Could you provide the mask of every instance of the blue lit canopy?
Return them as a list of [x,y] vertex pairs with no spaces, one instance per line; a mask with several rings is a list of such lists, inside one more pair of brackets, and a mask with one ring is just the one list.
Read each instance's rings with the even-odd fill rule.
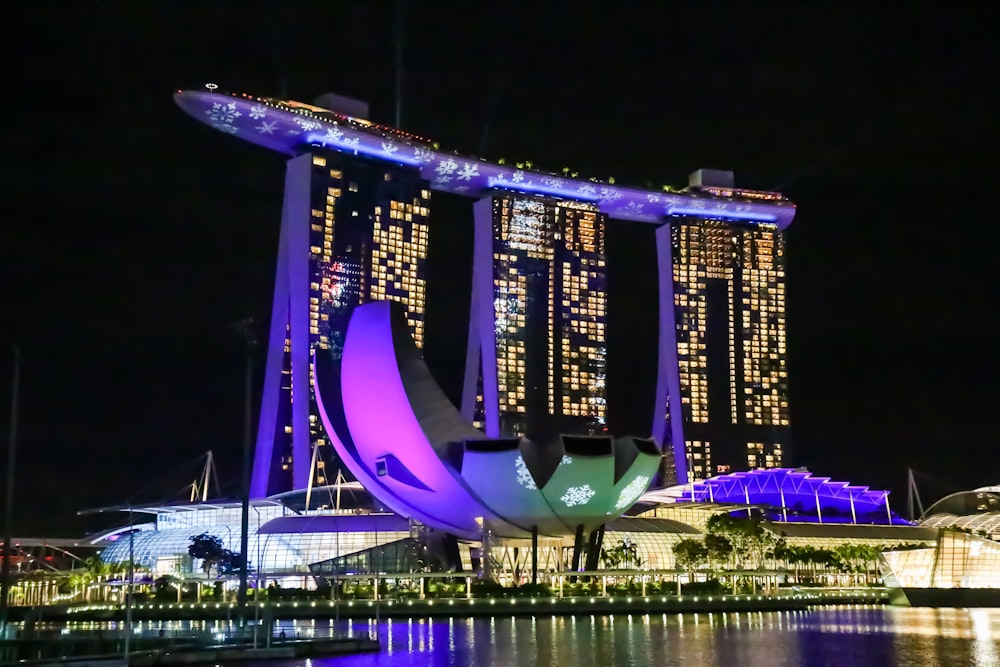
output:
[[815,476],[806,469],[772,468],[725,474],[688,484],[650,492],[640,498],[640,502],[687,501],[711,503],[732,503],[759,507],[765,510],[772,519],[788,521],[815,521],[831,523],[906,523],[891,512],[888,501],[889,492]]

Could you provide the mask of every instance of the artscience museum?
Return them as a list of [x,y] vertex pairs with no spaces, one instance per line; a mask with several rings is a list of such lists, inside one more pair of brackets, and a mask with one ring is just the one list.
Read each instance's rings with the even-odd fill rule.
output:
[[342,462],[381,504],[428,526],[467,539],[479,539],[485,527],[502,537],[585,535],[629,508],[647,488],[659,464],[659,452],[652,440],[630,437],[563,435],[548,442],[534,442],[526,438],[489,438],[465,420],[440,389],[410,338],[401,307],[393,302],[379,302],[356,307],[350,322],[341,360],[316,358],[317,394],[324,425]]

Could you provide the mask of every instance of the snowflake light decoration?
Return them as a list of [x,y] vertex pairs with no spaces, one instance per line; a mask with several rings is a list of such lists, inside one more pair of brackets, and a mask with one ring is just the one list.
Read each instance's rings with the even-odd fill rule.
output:
[[273,133],[276,128],[276,121],[262,121],[262,123],[255,128],[260,134],[264,134],[273,135]]
[[300,117],[296,117],[294,120],[296,124],[300,127],[305,131],[309,131],[319,129],[323,126],[320,122],[307,118]]
[[414,150],[414,159],[421,163],[428,163],[433,161],[434,156],[433,152],[429,149],[425,148],[415,147]]
[[250,107],[249,111],[249,115],[251,119],[255,120],[259,120],[263,119],[266,115],[266,107],[259,105],[255,105]]
[[600,201],[608,202],[617,200],[622,198],[623,194],[615,188],[605,187],[601,187],[599,193]]
[[529,490],[533,490],[537,488],[533,478],[522,456],[518,456],[515,462],[516,476],[518,484]]
[[520,183],[524,181],[525,177],[524,172],[520,170],[513,171],[512,181],[516,183]]
[[565,493],[559,498],[567,507],[582,506],[588,504],[592,498],[596,495],[596,491],[588,484],[583,484],[585,485],[569,487]]
[[634,479],[622,489],[618,498],[615,504],[615,509],[621,511],[633,504],[638,497],[645,491],[651,479],[649,476],[641,475]]
[[584,184],[579,186],[578,193],[589,196],[596,195],[597,191],[596,187],[588,184]]
[[325,135],[321,138],[323,142],[339,142],[344,135],[343,131],[338,128],[328,128]]
[[388,154],[394,153],[398,151],[398,147],[391,142],[381,142],[381,147],[382,151]]
[[211,109],[205,111],[211,123],[224,126],[231,125],[242,113],[238,111],[234,102],[226,104],[218,102],[214,102]]
[[644,212],[644,204],[633,201],[629,201],[625,207],[625,211],[629,213],[636,214],[640,214]]
[[454,159],[446,158],[441,160],[435,169],[435,172],[441,175],[453,175],[458,168],[458,164]]
[[456,175],[459,180],[469,181],[474,177],[479,175],[478,165],[471,163],[464,163]]

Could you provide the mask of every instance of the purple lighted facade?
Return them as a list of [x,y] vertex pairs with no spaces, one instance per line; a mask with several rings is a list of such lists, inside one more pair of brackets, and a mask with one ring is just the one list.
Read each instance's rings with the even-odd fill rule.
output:
[[610,218],[661,224],[666,216],[677,216],[768,223],[782,229],[792,222],[796,206],[779,196],[755,192],[761,199],[748,199],[737,192],[716,194],[707,192],[671,193],[634,188],[512,167],[436,149],[430,141],[392,128],[341,115],[311,105],[268,98],[201,91],[179,91],[174,97],[177,104],[188,114],[220,131],[285,154],[294,155],[321,147],[358,156],[368,156],[388,163],[416,167],[432,189],[479,198],[496,189],[591,202]]
[[309,190],[311,163],[308,155],[288,161],[286,169],[285,194],[279,242],[278,258],[258,433],[250,493],[253,498],[264,498],[272,492],[286,490],[268,486],[291,467],[291,488],[305,488],[308,484],[310,452],[309,401],[292,401],[293,386],[304,387],[310,385],[309,314],[309,275],[308,250]]
[[[383,276],[383,291],[370,291],[371,278],[380,269],[369,255],[328,262],[341,300],[351,301],[333,309],[329,325],[316,327],[316,291],[331,291],[307,254],[325,250],[323,240],[316,246],[316,182],[305,175],[310,155],[336,156],[341,166],[365,164],[386,171],[386,182],[398,180],[426,188],[426,196],[392,195],[406,210],[394,207],[399,229],[384,228],[389,238],[426,245],[426,232],[411,237],[411,217],[426,216],[431,189],[476,198],[476,235],[469,356],[463,393],[463,412],[470,415],[478,397],[487,437],[503,436],[495,329],[499,320],[494,289],[496,249],[480,239],[493,240],[493,230],[486,234],[487,205],[498,197],[541,197],[554,202],[590,207],[604,218],[655,224],[659,263],[659,339],[655,413],[650,433],[665,453],[661,482],[706,477],[715,471],[708,458],[714,454],[718,464],[720,448],[711,452],[697,431],[705,425],[692,411],[696,400],[707,400],[689,367],[698,357],[691,321],[696,312],[679,303],[685,287],[676,275],[685,258],[677,256],[676,231],[686,226],[721,225],[778,236],[795,216],[795,206],[779,194],[699,184],[683,192],[652,191],[500,164],[439,149],[433,142],[406,132],[304,103],[208,91],[178,91],[173,99],[188,114],[219,131],[293,157],[288,168],[268,360],[251,491],[255,498],[325,480],[315,474],[324,444],[341,445],[335,432],[326,432],[314,392],[312,354],[328,348],[337,356],[352,307],[366,301],[389,299],[408,304],[410,328],[418,346],[422,343],[422,282],[417,290],[425,255],[415,252],[405,290],[397,293],[388,285],[396,276]],[[725,453],[727,464],[735,467],[781,465],[780,437],[742,431],[729,438],[740,456]],[[754,421],[772,406],[771,389],[754,376],[745,382],[752,393],[749,411]],[[603,424],[603,405],[587,414],[571,405],[569,414],[591,419],[591,426]],[[359,216],[387,214],[389,202],[373,202]],[[345,237],[345,221],[338,217],[334,243]],[[563,405],[554,382],[548,390],[550,401]],[[307,400],[291,400],[294,387],[303,387]],[[604,400],[603,386],[581,401]],[[756,339],[746,342],[746,350],[761,349]],[[365,471],[352,469],[366,485]],[[786,395],[773,400],[787,408]]]
[[398,304],[378,302],[357,307],[353,312],[341,360],[325,355],[316,359],[316,390],[320,416],[342,461],[372,495],[391,510],[436,529],[467,539],[479,539],[487,529],[501,536],[528,537],[533,531],[550,536],[587,533],[629,508],[649,484],[660,460],[659,453],[653,441],[626,437],[562,437],[540,444],[521,438],[488,438],[464,419],[439,388],[413,344]]
[[[908,524],[891,512],[889,504],[889,492],[815,476],[803,469],[771,468],[720,475],[669,490],[674,495],[670,500],[758,506],[768,512],[769,518],[781,521],[810,521],[823,523]],[[641,498],[640,502],[656,503],[666,499],[665,491],[652,491]]]

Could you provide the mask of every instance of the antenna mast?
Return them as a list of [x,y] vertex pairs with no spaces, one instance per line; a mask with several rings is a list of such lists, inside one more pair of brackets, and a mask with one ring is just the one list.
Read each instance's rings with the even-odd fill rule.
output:
[[396,0],[395,5],[395,116],[395,127],[401,128],[402,98],[403,54],[403,41],[404,31],[403,26],[404,4],[403,0]]
[[209,495],[210,483],[213,477],[216,479],[217,492],[218,490],[218,481],[214,461],[214,456],[212,450],[209,450],[206,455],[205,464],[201,473],[191,485],[191,490],[190,501],[194,502],[198,501],[203,502],[207,502]]
[[314,485],[314,482],[317,476],[318,464],[318,456],[319,448],[315,443],[313,446],[310,466],[309,471],[309,478],[307,487],[305,507],[306,512],[310,510],[312,493]]
[[908,468],[907,508],[908,519],[913,522],[917,517],[914,512],[914,504],[919,511],[919,516],[923,516],[924,510],[919,494],[912,468]]

